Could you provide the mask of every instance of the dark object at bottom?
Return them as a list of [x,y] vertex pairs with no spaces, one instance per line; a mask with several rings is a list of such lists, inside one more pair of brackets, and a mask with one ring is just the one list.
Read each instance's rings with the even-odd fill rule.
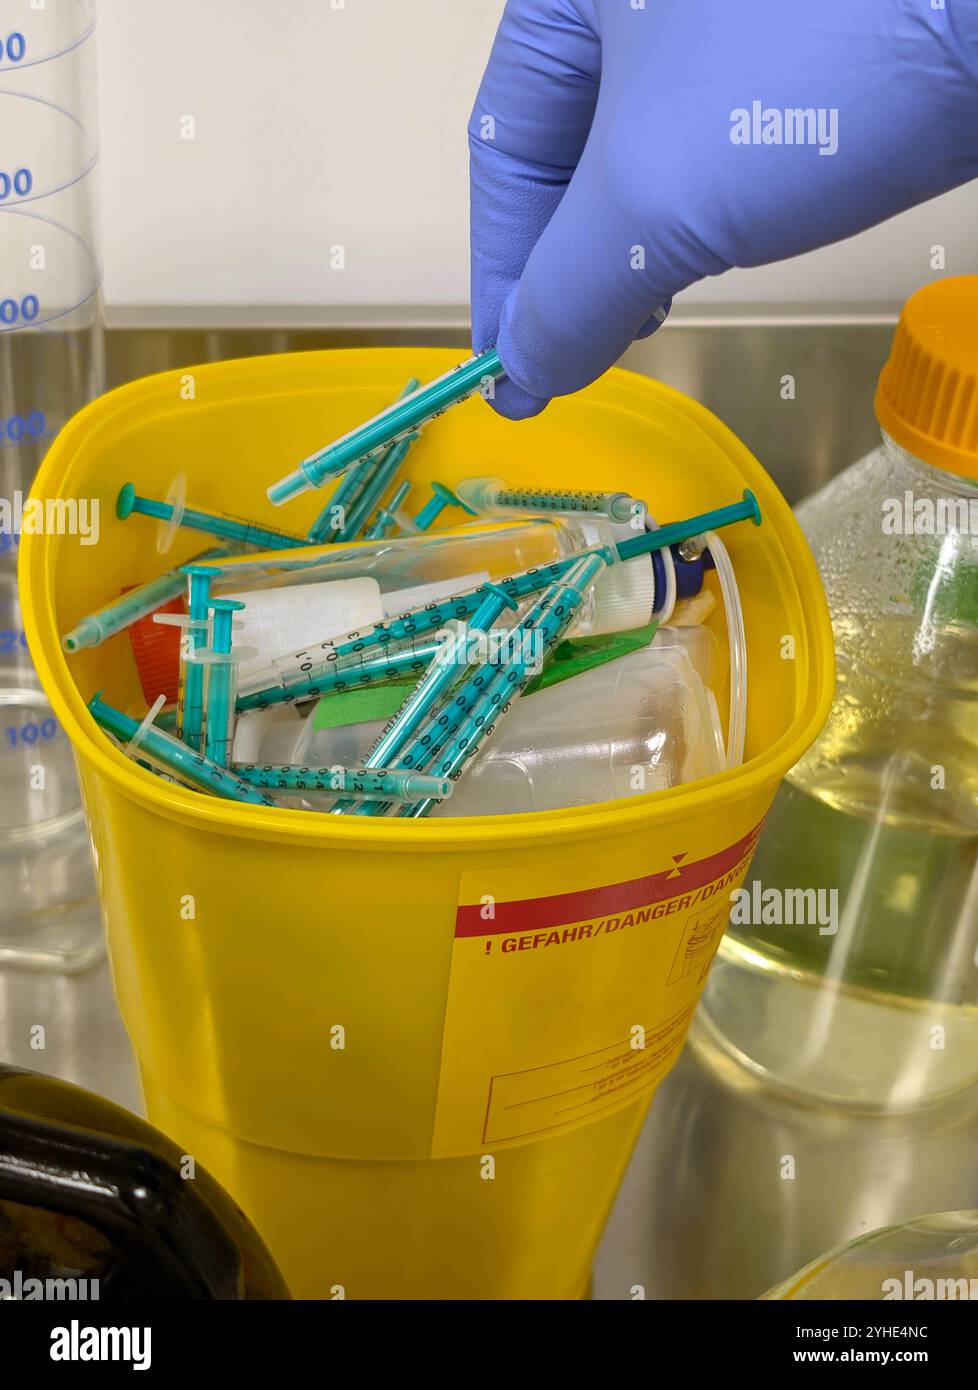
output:
[[146,1299],[279,1300],[291,1297],[280,1273],[258,1233],[221,1186],[152,1126],[117,1106],[79,1087],[33,1072],[0,1066],[0,1294],[9,1298],[97,1298],[101,1301]]

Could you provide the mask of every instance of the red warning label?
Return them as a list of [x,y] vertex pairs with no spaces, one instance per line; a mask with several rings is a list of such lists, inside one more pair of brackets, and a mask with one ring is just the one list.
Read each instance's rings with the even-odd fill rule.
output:
[[608,934],[627,926],[644,923],[702,904],[730,884],[753,852],[762,827],[758,826],[735,844],[707,858],[684,864],[685,854],[673,855],[674,867],[620,883],[585,890],[507,902],[492,902],[490,916],[485,902],[458,906],[455,931],[456,938],[533,933],[574,924],[593,928],[589,932],[570,935],[552,930],[557,942],[585,939],[602,931]]

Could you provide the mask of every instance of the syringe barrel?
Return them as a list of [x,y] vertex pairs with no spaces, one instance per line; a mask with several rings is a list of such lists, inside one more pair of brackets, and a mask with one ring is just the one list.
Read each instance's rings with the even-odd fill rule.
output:
[[[63,647],[70,652],[86,647],[98,645],[183,593],[186,586],[186,578],[183,566],[179,566],[131,590],[85,617],[76,627],[62,638]],[[216,548],[201,553],[190,563],[220,558],[229,554],[228,549]]]
[[[521,694],[547,653],[553,650],[571,624],[591,588],[606,567],[607,559],[599,552],[574,561],[566,574],[549,586],[523,618],[514,633],[520,644],[512,659],[499,666],[484,666],[446,701],[402,756],[401,763],[456,780],[515,697]],[[405,809],[401,814],[414,817],[426,815],[434,804],[434,798]]]
[[463,480],[454,489],[460,501],[480,515],[550,515],[570,517],[578,516],[600,518],[619,523],[635,522],[638,529],[642,529],[646,508],[645,503],[625,492],[524,487],[516,487],[497,477],[478,477]]
[[[449,622],[471,619],[486,596],[488,586],[483,585],[387,620],[370,628],[326,641],[274,659],[271,663],[284,687],[304,686],[325,676],[342,659],[372,652],[394,651],[399,643],[416,641],[443,630]],[[519,603],[539,592],[564,574],[581,552],[575,553],[494,582]]]
[[496,380],[502,373],[497,353],[491,351],[470,359],[392,405],[372,419],[303,461],[302,467],[310,481],[316,479],[315,486],[342,471],[351,463],[378,453],[389,445],[399,442],[421,426],[435,419],[451,406],[462,402],[477,391],[484,380]]
[[403,770],[361,768],[349,769],[337,766],[316,768],[299,765],[275,765],[235,764],[233,771],[250,785],[278,792],[317,792],[352,800],[372,800],[383,796],[395,802],[410,803],[433,797],[440,799],[451,795],[453,788],[449,780]]
[[[366,460],[351,467],[342,478],[326,506],[314,522],[307,534],[311,543],[334,543],[355,537],[358,528],[350,526],[351,514],[365,495],[371,496],[378,469],[385,460],[386,454],[378,458]],[[411,377],[396,399],[395,404],[405,399],[419,389],[421,383],[417,378]],[[399,457],[404,458],[407,449]],[[393,447],[387,451],[388,456],[392,451]]]
[[128,752],[134,760],[144,760],[166,773],[197,789],[205,790],[232,800],[258,805],[274,806],[276,802],[259,789],[250,786],[232,772],[215,764],[187,747],[182,741],[150,724],[140,726],[138,722],[104,702],[97,694],[89,703],[89,709],[100,726],[126,745],[138,735],[138,745]]
[[150,729],[146,733],[138,751],[167,772],[173,774],[195,787],[232,800],[258,805],[275,806],[274,800],[259,789],[250,786],[228,769],[192,750],[179,740],[158,729]]
[[345,526],[337,538],[342,542],[355,540],[377,504],[401,468],[418,436],[413,433],[392,447],[378,462],[350,509]]
[[309,701],[329,693],[339,693],[423,673],[437,649],[438,643],[432,636],[410,640],[340,658],[314,676],[285,685],[269,686],[239,694],[236,704],[239,712],[269,708],[276,705]]
[[232,656],[225,660],[211,654],[204,668],[203,709],[203,751],[205,756],[222,767],[229,767],[232,762],[233,742],[236,723],[237,658]]
[[503,371],[495,349],[468,360],[375,417],[304,460],[295,471],[269,488],[268,496],[277,506],[311,487],[320,487],[330,478],[338,476],[353,464],[377,454],[389,445],[397,443],[421,426],[436,418],[452,405],[462,401],[479,389],[483,381],[499,379]]
[[373,523],[364,530],[363,535],[366,540],[383,539],[392,525],[398,521],[397,513],[411,490],[412,485],[409,480],[404,480],[399,485],[388,503],[378,507],[376,517]]
[[180,527],[209,534],[237,545],[246,551],[261,552],[280,549],[303,549],[310,543],[306,539],[271,526],[221,513],[203,509],[186,507],[183,511],[180,521]]
[[449,598],[358,632],[349,633],[274,659],[271,664],[286,688],[326,676],[347,659],[370,659],[382,654],[392,654],[424,641],[440,631],[450,621],[467,618],[475,612],[479,602],[478,590],[474,590],[454,598]]
[[179,737],[186,745],[195,751],[203,751],[204,699],[206,672],[199,653],[207,642],[208,626],[205,621],[191,625],[187,625],[181,639],[177,707],[177,729]]

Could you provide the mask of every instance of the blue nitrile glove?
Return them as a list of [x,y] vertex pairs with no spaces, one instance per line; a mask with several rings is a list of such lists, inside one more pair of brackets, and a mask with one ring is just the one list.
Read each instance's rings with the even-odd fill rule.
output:
[[[653,331],[675,294],[705,276],[786,258],[847,237],[978,175],[978,0],[863,0],[509,0],[469,126],[472,167],[472,300],[476,351],[496,342],[510,380],[496,387],[496,406],[512,418],[536,413],[551,396],[577,390],[602,374],[635,339]],[[814,144],[774,143],[780,129],[813,136]]]

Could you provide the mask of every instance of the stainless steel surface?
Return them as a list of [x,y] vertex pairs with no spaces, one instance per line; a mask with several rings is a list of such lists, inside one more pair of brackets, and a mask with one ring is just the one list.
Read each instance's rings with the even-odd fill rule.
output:
[[[629,351],[624,365],[658,378],[701,400],[728,423],[765,465],[793,501],[871,448],[879,438],[871,407],[876,378],[888,348],[895,314],[882,307],[878,313],[781,311],[777,316],[677,314],[664,330]],[[0,1058],[64,1077],[138,1111],[140,1104],[131,1051],[114,1003],[108,966],[104,962],[81,975],[58,977],[0,968]],[[109,381],[113,386],[147,373],[222,358],[328,347],[390,343],[448,344],[466,351],[469,336],[462,312],[420,313],[400,317],[351,315],[326,327],[294,321],[289,326],[241,321],[241,314],[220,315],[225,327],[195,325],[185,312],[130,313],[121,322],[118,314],[107,339]],[[678,1237],[653,1226],[648,1190],[650,1164],[661,1159],[655,1152],[656,1116],[694,1102],[699,1110],[722,1105],[687,1054],[660,1089],[618,1201],[596,1265],[595,1297],[631,1298],[633,1285],[643,1285],[649,1297],[660,1296],[672,1276],[656,1252],[675,1264]],[[725,1156],[695,1146],[674,1161],[694,1164],[697,1180],[705,1184]],[[762,1117],[752,1122],[748,1156],[780,1137]],[[752,1220],[750,1208],[725,1214],[736,1223]],[[794,380],[794,399],[784,399],[786,376]],[[696,1251],[691,1244],[682,1258],[695,1266]],[[767,1276],[766,1271],[746,1277],[745,1286]]]
[[753,1299],[839,1244],[883,1226],[940,1211],[978,1206],[978,1092],[972,1087],[938,1103],[885,1113],[821,1106],[817,1101],[764,1085],[717,1045],[698,1017],[677,1065],[659,1088],[609,1222],[594,1270],[594,1297],[606,1299],[630,1298],[633,1286],[641,1286],[647,1299]]
[[10,968],[0,969],[0,1061],[57,1076],[89,1089],[141,1114],[138,1084],[131,1048],[114,1000],[109,966],[105,958],[84,973],[65,975]]

